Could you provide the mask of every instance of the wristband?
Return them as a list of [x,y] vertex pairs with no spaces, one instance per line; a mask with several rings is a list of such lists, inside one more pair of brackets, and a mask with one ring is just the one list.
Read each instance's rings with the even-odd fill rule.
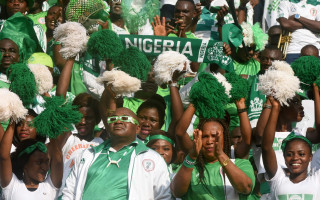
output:
[[263,106],[263,109],[272,109],[272,106],[265,103]]
[[53,44],[56,45],[60,45],[62,43],[59,41],[55,41],[54,39]]
[[226,167],[230,161],[230,159],[228,158],[220,164],[224,167]]
[[175,82],[173,82],[168,85],[171,87],[178,87],[178,84]]
[[244,109],[237,109],[238,114],[242,113],[247,111],[247,108],[242,108]]
[[183,165],[188,168],[193,168],[195,166],[196,160],[191,159],[189,156],[190,155],[187,155],[183,162]]

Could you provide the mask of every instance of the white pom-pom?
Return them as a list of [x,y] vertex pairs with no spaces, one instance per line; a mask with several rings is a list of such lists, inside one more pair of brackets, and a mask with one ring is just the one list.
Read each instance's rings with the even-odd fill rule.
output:
[[172,80],[173,73],[176,71],[184,71],[184,67],[187,72],[192,72],[190,68],[190,62],[186,56],[175,51],[165,51],[159,55],[154,65],[155,80],[158,85],[163,85],[161,84],[167,83]]
[[274,61],[273,60],[272,65],[269,69],[270,70],[276,70],[285,72],[289,74],[290,75],[294,76],[294,72],[291,67],[287,62],[283,61]]
[[11,119],[17,122],[21,119],[24,119],[28,112],[28,110],[24,107],[22,102],[18,96],[18,95],[14,93],[9,91],[8,89],[2,88],[0,90],[0,120],[1,122],[5,122]]
[[53,78],[49,70],[45,65],[37,64],[28,64],[28,66],[30,70],[34,75],[38,91],[40,95],[41,95],[48,92],[52,89],[53,85]]
[[295,76],[291,75],[286,72],[277,70],[269,70],[264,73],[264,74],[259,76],[259,80],[258,87],[262,94],[264,94],[268,96],[272,96],[279,101],[281,105],[289,105],[287,102],[293,98],[296,94],[296,93],[301,92],[300,87],[300,83],[299,79]]
[[213,76],[217,78],[218,82],[222,84],[223,85],[225,89],[225,93],[227,94],[229,98],[231,98],[230,91],[232,88],[232,86],[221,73],[213,73]]
[[141,82],[138,78],[132,77],[126,73],[120,70],[118,70],[114,68],[110,71],[105,71],[102,75],[102,76],[97,78],[97,82],[102,84],[107,81],[107,85],[112,84],[112,88],[111,86],[112,91],[114,91],[117,96],[124,96],[129,95],[139,90],[141,86]]
[[65,59],[71,58],[77,56],[78,53],[83,52],[86,50],[87,43],[88,41],[88,37],[86,33],[86,29],[79,23],[75,22],[65,22],[67,23],[60,24],[54,31],[53,36],[55,40],[61,42],[61,48],[60,52]]
[[[244,21],[241,25],[242,29],[243,29],[242,34],[243,32],[243,41],[246,47],[247,46],[252,46],[250,45],[254,43],[254,37],[252,29],[250,24],[245,22]],[[241,45],[240,47],[242,47]]]

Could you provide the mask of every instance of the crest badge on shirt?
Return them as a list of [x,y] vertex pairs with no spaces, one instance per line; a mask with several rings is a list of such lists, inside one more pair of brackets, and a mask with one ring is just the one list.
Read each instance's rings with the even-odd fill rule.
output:
[[144,166],[145,171],[149,172],[154,170],[155,166],[155,164],[153,160],[149,159],[144,159],[142,162],[143,168]]
[[311,8],[310,11],[311,16],[315,17],[317,14],[317,10],[315,8]]

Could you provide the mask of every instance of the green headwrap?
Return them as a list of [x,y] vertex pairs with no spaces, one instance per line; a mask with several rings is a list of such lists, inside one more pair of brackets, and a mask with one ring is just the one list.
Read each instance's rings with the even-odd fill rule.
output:
[[45,98],[46,101],[44,105],[46,109],[40,114],[32,121],[32,125],[36,128],[38,134],[42,136],[47,136],[50,138],[55,138],[64,132],[70,131],[74,128],[72,124],[79,123],[83,115],[78,111],[78,107],[73,105],[69,101],[65,100],[63,96],[54,96],[51,98]]
[[88,41],[87,46],[87,50],[90,55],[95,56],[97,55],[100,59],[104,60],[105,59],[113,59],[118,57],[124,49],[121,41],[116,33],[111,30],[101,30],[93,33]]
[[30,154],[37,149],[42,152],[45,153],[47,152],[47,148],[45,144],[41,142],[38,142],[26,148],[21,152],[19,153],[18,157],[20,157],[24,154]]
[[151,22],[156,15],[160,15],[160,1],[158,0],[148,0],[143,4],[139,4],[144,6],[138,11],[134,9],[133,4],[133,0],[123,0],[121,1],[122,11],[122,15],[125,21],[127,27],[130,33],[137,33],[139,28],[146,24],[148,18],[150,22]]
[[306,141],[312,150],[312,144],[306,137],[299,135],[297,135],[293,132],[292,132],[282,141],[281,148],[284,154],[285,152],[285,150],[287,143],[294,139],[300,139],[305,141],[305,143]]
[[165,140],[169,142],[173,147],[174,145],[173,139],[172,141],[170,138],[163,135],[153,135],[149,137],[149,141],[148,142],[152,141],[150,140],[158,139]]
[[232,88],[230,92],[231,97],[230,99],[230,103],[234,103],[236,101],[241,99],[242,98],[246,98],[248,94],[249,90],[249,86],[248,81],[240,76],[233,72],[229,73],[226,73],[225,76],[227,80],[232,86]]
[[191,89],[189,97],[191,101],[194,105],[198,116],[206,119],[213,118],[223,119],[225,115],[224,107],[228,102],[228,97],[225,93],[225,89],[218,81],[213,75],[205,72],[201,72],[198,77],[199,81],[194,84]]
[[[295,60],[292,64],[291,62],[291,66],[295,74],[300,80],[300,85],[302,89],[307,90],[311,89],[312,88],[312,84],[316,81],[320,75],[320,62],[319,58],[312,56],[303,56]],[[317,83],[319,83],[318,81],[315,83],[319,86]]]
[[148,73],[150,72],[151,66],[151,65],[148,59],[145,54],[141,52],[138,48],[132,46],[127,49],[124,50],[118,57],[114,59],[114,63],[115,67],[119,67],[121,71],[123,71],[130,75],[130,76],[135,77],[143,81],[146,81]]
[[16,63],[18,64],[11,64],[9,68],[7,70],[7,76],[9,81],[11,81],[10,88],[10,90],[18,95],[22,101],[24,106],[27,107],[31,104],[33,104],[36,97],[37,92],[38,93],[36,85],[35,78],[33,74],[30,70],[26,64],[20,63]]
[[29,57],[35,52],[43,52],[35,32],[33,28],[33,21],[29,18],[18,12],[6,20],[0,33],[0,40],[3,39],[7,38],[11,40],[17,44],[19,48],[20,60],[20,62],[26,62]]

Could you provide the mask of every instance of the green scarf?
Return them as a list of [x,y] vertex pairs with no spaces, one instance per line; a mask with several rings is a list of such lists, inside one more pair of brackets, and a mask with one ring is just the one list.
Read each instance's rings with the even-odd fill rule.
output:
[[20,157],[24,154],[30,154],[37,149],[42,152],[45,153],[47,152],[47,148],[44,143],[40,142],[38,142],[26,148],[21,152],[19,153],[18,157]]
[[224,68],[233,68],[232,58],[224,55],[223,48],[223,42],[219,41],[203,39],[197,39],[181,38],[157,36],[135,35],[118,35],[127,49],[131,46],[134,46],[138,48],[148,56],[157,56],[165,51],[177,51],[180,53],[185,55],[190,61],[202,63],[215,63]]

